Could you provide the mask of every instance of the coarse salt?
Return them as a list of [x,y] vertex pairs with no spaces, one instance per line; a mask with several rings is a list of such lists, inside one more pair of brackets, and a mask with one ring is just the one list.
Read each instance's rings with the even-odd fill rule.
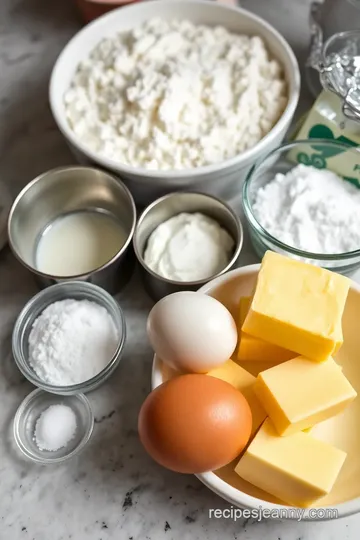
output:
[[35,321],[29,336],[29,363],[40,379],[49,384],[64,386],[82,383],[93,377],[105,368],[112,358],[118,346],[118,333],[114,321],[106,309],[94,302],[83,300],[66,299],[54,303],[48,306]]
[[320,254],[338,254],[360,249],[360,190],[330,170],[318,169],[300,164],[292,169],[286,174],[277,174],[274,179],[258,191],[253,208],[254,215],[265,230],[279,240],[290,246],[309,252]]
[[34,439],[39,449],[43,451],[56,451],[61,448],[66,447],[75,436],[77,427],[76,416],[73,410],[69,407],[62,404],[50,405],[45,411],[42,412],[37,421],[35,427]]

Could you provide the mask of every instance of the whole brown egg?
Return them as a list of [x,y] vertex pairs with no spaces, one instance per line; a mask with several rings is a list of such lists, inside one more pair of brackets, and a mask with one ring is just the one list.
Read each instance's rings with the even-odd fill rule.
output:
[[201,374],[187,374],[172,379],[162,384],[149,394],[142,406],[139,416],[138,429],[141,441],[146,450],[153,459],[163,466],[174,471],[184,473],[199,473],[213,470],[222,467],[237,457],[245,447],[250,437],[252,422],[251,410],[244,396],[227,382]]

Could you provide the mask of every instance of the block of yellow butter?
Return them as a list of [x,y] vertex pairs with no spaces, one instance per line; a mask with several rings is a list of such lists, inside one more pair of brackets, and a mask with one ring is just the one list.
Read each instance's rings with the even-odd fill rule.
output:
[[341,320],[350,284],[349,279],[339,274],[268,251],[264,256],[259,273],[256,288],[252,302],[242,328],[244,332],[317,361],[322,361],[332,354],[337,351],[342,342]]
[[245,296],[247,297],[242,297],[240,298],[239,307],[239,328],[241,329],[244,322],[252,301],[252,296]]
[[279,437],[270,419],[266,419],[236,466],[235,471],[240,477],[263,490],[291,505],[306,507],[311,505],[330,492],[345,460],[346,453],[322,441],[313,438],[310,434],[301,432],[285,437]]
[[207,375],[209,375],[223,380],[229,383],[241,392],[244,396],[249,404],[252,414],[252,435],[254,435],[266,417],[266,414],[260,402],[254,392],[254,385],[256,378],[232,360],[227,360],[223,365],[208,372]]
[[240,338],[237,355],[240,362],[245,361],[271,362],[275,364],[285,361],[297,356],[297,353],[284,349],[278,346],[247,334],[241,330],[252,301],[252,297],[243,297],[240,299],[239,310],[239,334]]
[[320,363],[301,357],[297,357],[260,373],[257,378],[254,389],[267,414],[271,419],[279,435],[288,435],[308,428],[341,412],[354,400],[357,394],[343,373],[341,369],[331,357]]
[[257,377],[259,373],[277,365],[278,365],[278,362],[271,362],[251,361],[238,361],[238,365],[239,365],[255,377]]

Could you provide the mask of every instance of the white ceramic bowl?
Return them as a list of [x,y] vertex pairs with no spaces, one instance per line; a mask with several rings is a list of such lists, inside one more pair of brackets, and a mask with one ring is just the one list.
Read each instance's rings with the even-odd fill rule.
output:
[[[308,509],[303,516],[303,520],[329,519],[345,517],[360,511],[360,399],[358,396],[344,413],[319,424],[313,428],[312,435],[330,443],[347,452],[347,458],[333,489],[330,494],[318,502],[318,507],[326,511],[312,517]],[[283,504],[270,495],[241,479],[234,471],[234,462],[218,470],[197,475],[206,486],[236,507],[255,509],[261,508],[270,511],[287,511],[281,518],[291,518],[290,507]],[[360,346],[359,320],[360,310],[360,286],[352,282],[343,317],[344,344],[336,356],[336,360],[342,367],[344,372],[359,395],[360,393],[360,365],[358,361]],[[198,290],[201,292],[213,296],[225,305],[236,318],[240,297],[250,295],[255,284],[260,265],[252,265],[231,271],[215,279]],[[152,373],[152,389],[177,374],[167,368],[155,354]],[[261,365],[259,371],[267,368]]]
[[[241,191],[241,183],[249,167],[261,156],[268,153],[280,144],[291,122],[298,102],[300,87],[300,77],[298,65],[292,49],[280,34],[264,20],[245,10],[204,0],[158,0],[138,3],[112,11],[91,23],[74,36],[61,53],[54,67],[51,77],[49,95],[51,109],[57,125],[80,162],[86,164],[95,164],[107,169],[120,176],[130,189],[137,203],[144,206],[161,196],[176,190],[193,190],[213,194],[228,200]],[[92,151],[75,136],[66,119],[63,97],[69,86],[78,65],[102,39],[138,26],[143,22],[152,17],[187,19],[197,23],[212,25],[222,25],[232,32],[259,35],[264,39],[273,56],[279,60],[283,66],[288,85],[288,104],[282,116],[272,130],[255,146],[239,155],[220,163],[193,169],[174,171],[156,171],[137,168],[111,160]]]

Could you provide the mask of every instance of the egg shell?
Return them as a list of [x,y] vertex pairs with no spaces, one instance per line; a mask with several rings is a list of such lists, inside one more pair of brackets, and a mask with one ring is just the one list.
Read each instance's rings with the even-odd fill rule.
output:
[[200,373],[205,373],[227,361],[233,353],[237,344],[237,330],[235,322],[231,314],[224,305],[215,299],[202,293],[186,291],[172,294],[162,299],[152,308],[147,321],[147,331],[150,342],[157,355],[171,367],[181,372]]
[[139,416],[138,429],[141,442],[151,457],[162,466],[180,473],[199,473],[213,470],[228,464],[240,454],[248,442],[251,434],[252,418],[250,407],[243,395],[228,383],[219,379],[200,374],[189,374],[179,376],[164,383],[149,394],[142,406]]

